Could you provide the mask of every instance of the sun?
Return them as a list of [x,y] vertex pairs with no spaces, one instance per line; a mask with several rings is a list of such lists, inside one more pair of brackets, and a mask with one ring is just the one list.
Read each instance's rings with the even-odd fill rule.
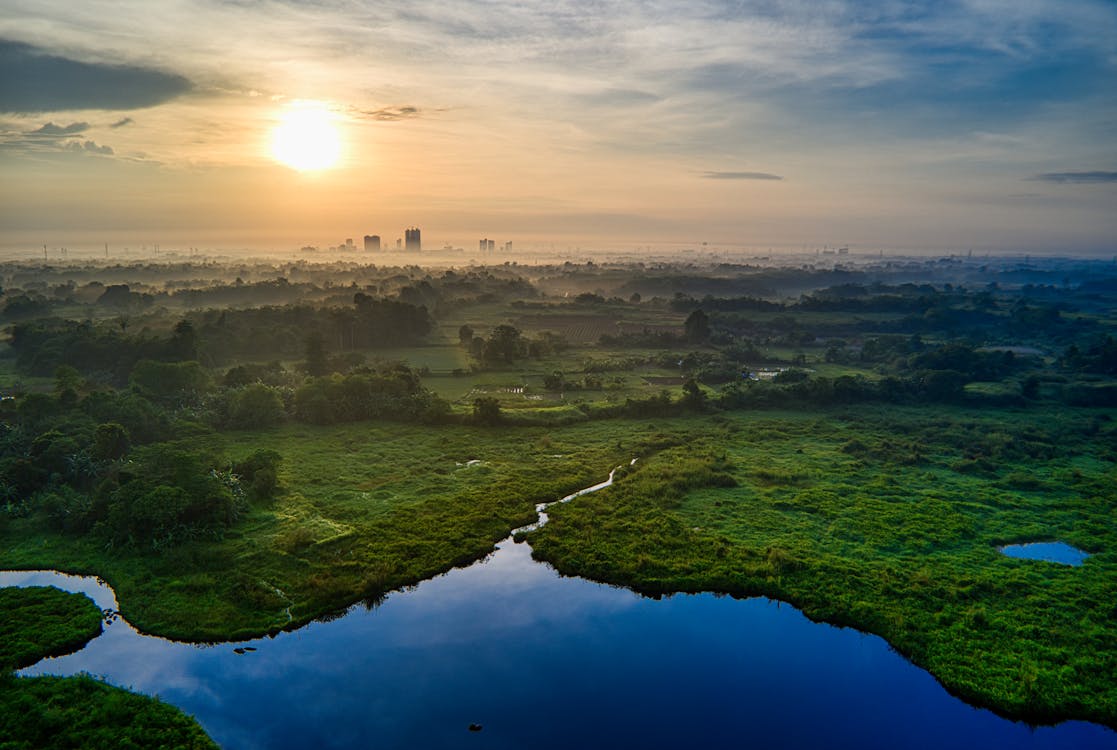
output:
[[272,132],[271,148],[273,157],[278,161],[298,171],[323,170],[334,166],[338,160],[341,148],[339,134],[333,123],[334,118],[329,109],[319,103],[300,103],[293,106],[281,115],[280,122]]

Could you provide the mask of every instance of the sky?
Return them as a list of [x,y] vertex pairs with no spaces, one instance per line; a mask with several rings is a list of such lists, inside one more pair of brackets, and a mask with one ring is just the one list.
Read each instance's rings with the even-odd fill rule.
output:
[[[100,246],[104,242],[287,249],[379,234],[390,244],[411,224],[423,228],[424,246],[475,245],[478,238],[588,246],[598,243],[701,243],[783,248],[847,245],[863,250],[989,251],[1111,255],[1117,252],[1117,4],[1110,0],[781,1],[547,0],[457,2],[453,0],[232,0],[0,0],[0,245]],[[301,106],[326,113],[339,141],[339,161],[330,168],[299,171],[276,160],[273,131]]]

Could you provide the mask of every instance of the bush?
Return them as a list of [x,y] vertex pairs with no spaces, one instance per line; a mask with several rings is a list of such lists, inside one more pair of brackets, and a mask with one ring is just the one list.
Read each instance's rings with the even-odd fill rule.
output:
[[243,460],[233,464],[232,470],[248,488],[251,499],[259,501],[267,500],[273,497],[279,487],[278,476],[278,469],[283,457],[278,452],[270,450],[261,450],[255,452]]
[[498,399],[491,397],[480,397],[474,400],[473,407],[473,421],[478,424],[492,426],[501,423],[502,417],[500,403]]
[[229,408],[229,424],[235,428],[250,429],[271,426],[282,422],[286,417],[282,396],[277,389],[258,383],[247,386],[233,394]]

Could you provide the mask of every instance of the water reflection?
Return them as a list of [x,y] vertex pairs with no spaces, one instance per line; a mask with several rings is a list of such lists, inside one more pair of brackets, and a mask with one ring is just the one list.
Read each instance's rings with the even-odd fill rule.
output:
[[[251,642],[197,647],[139,635],[124,622],[115,623],[80,653],[41,662],[23,674],[92,672],[117,684],[154,694],[191,712],[225,748],[308,748],[420,747],[424,748],[721,747],[940,748],[944,746],[1056,748],[1117,747],[1117,733],[1078,721],[1034,730],[970,707],[948,695],[930,676],[899,657],[879,638],[810,622],[795,609],[762,599],[742,601],[710,595],[681,595],[655,601],[622,590],[560,575],[530,559],[530,547],[506,541],[486,560],[393,594],[374,612],[358,607],[338,620]],[[10,584],[22,574],[3,574],[0,583]],[[245,646],[258,650],[237,655],[233,648]],[[482,724],[483,732],[468,732],[470,723]]]
[[1040,560],[1074,566],[1080,566],[1091,555],[1063,542],[1035,542],[1000,546],[999,551],[1008,556],[1025,559]]

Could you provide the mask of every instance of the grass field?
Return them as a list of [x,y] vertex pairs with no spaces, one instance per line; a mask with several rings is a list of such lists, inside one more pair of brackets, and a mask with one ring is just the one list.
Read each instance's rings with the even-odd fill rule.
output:
[[[1013,716],[1045,721],[1076,717],[1117,725],[1117,608],[1117,531],[1112,522],[1117,503],[1113,421],[1097,412],[1013,412],[865,409],[820,414],[738,415],[718,417],[702,441],[658,452],[607,490],[553,510],[549,525],[529,537],[537,555],[566,573],[629,586],[648,593],[715,590],[740,595],[763,594],[794,603],[812,617],[878,634],[961,696]],[[1062,540],[1092,554],[1082,567],[1008,558],[997,551],[998,544],[1037,540]]]
[[[848,407],[820,412],[742,412],[649,420],[611,419],[556,426],[583,416],[575,406],[534,406],[527,402],[500,428],[362,423],[329,427],[290,425],[268,431],[232,432],[193,438],[193,446],[219,449],[235,460],[261,448],[282,454],[281,493],[272,503],[255,507],[220,540],[187,543],[161,554],[106,549],[95,536],[77,539],[46,531],[34,518],[12,519],[0,533],[0,565],[101,575],[114,586],[125,617],[147,632],[188,640],[237,639],[292,627],[484,556],[511,530],[534,519],[533,506],[599,481],[611,467],[641,458],[612,488],[554,509],[550,524],[530,538],[537,555],[563,571],[652,593],[713,590],[740,595],[762,594],[792,602],[812,617],[877,633],[966,699],[1034,720],[1084,718],[1117,725],[1117,609],[1117,531],[1111,522],[1117,509],[1114,412],[1101,410]],[[1092,554],[1081,568],[1006,558],[995,547],[1008,542],[1058,539]],[[508,373],[485,373],[496,388]]]
[[280,475],[283,491],[273,505],[255,508],[221,540],[186,544],[162,554],[107,550],[95,537],[76,539],[46,532],[32,519],[13,520],[0,537],[0,565],[11,568],[45,567],[103,576],[115,587],[124,616],[146,632],[188,640],[232,639],[293,627],[364,598],[372,598],[487,554],[511,529],[534,519],[534,503],[555,499],[601,479],[619,461],[666,439],[653,424],[616,421],[586,424],[554,430],[539,427],[502,430],[456,426],[436,428],[369,423],[332,427],[290,426],[266,432],[225,433],[203,439],[235,460],[255,450],[273,449],[285,456]]

